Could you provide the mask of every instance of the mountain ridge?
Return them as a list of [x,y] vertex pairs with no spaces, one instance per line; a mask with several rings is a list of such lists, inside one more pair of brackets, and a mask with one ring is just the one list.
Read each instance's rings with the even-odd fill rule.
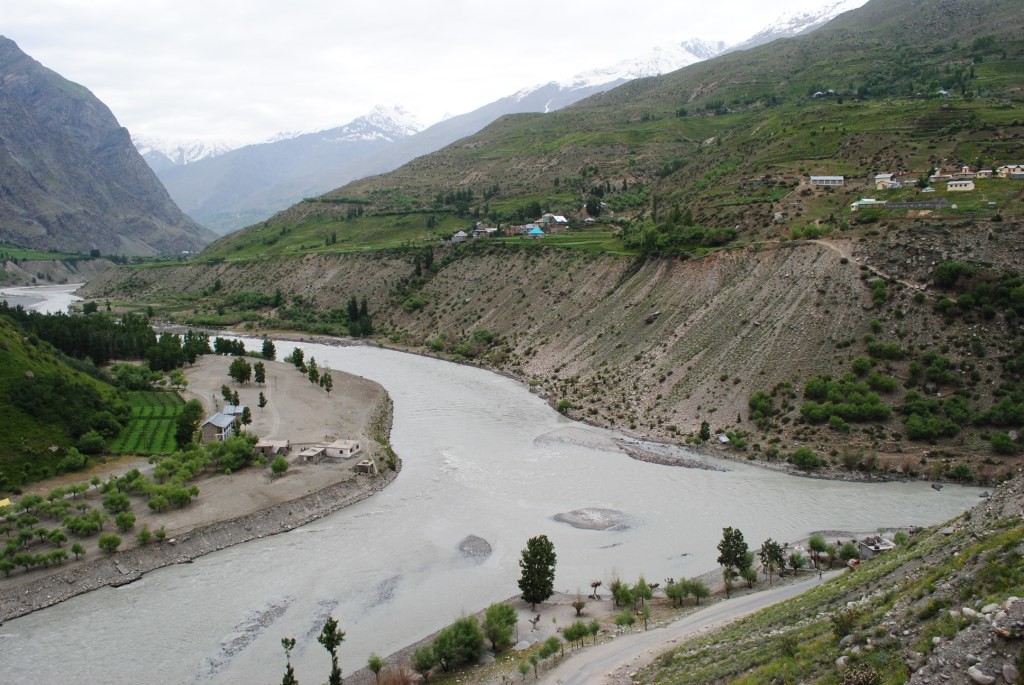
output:
[[[505,115],[532,112],[552,112],[635,79],[667,73],[729,50],[724,42],[692,38],[654,48],[636,58],[623,60],[615,64],[579,73],[565,80],[555,80],[527,87],[466,113],[448,117],[440,122],[399,139],[396,145],[375,150],[367,154],[338,152],[339,161],[320,179],[309,173],[303,180],[281,179],[281,189],[262,187],[260,183],[271,182],[267,177],[256,183],[244,183],[241,189],[229,187],[210,156],[197,161],[200,166],[185,171],[165,165],[165,160],[154,158],[153,163],[161,166],[158,174],[180,206],[196,220],[223,234],[264,219],[303,197],[328,192],[330,179],[342,184],[371,175],[390,171],[415,158],[435,151],[479,131],[485,126]],[[863,0],[831,0],[823,14],[809,11],[801,16],[804,30],[813,30],[835,14],[835,7]],[[793,30],[790,23],[774,22],[783,28],[766,27],[759,34],[769,40],[777,36],[774,31]],[[278,151],[264,148],[266,156],[275,157]],[[234,149],[224,154],[249,156]],[[252,161],[239,164],[248,169]]]
[[87,252],[98,250],[105,254],[148,255],[198,250],[214,236],[187,217],[177,208],[153,172],[134,148],[127,130],[120,126],[109,109],[84,86],[70,82],[22,52],[14,41],[0,35],[0,240],[36,249]]

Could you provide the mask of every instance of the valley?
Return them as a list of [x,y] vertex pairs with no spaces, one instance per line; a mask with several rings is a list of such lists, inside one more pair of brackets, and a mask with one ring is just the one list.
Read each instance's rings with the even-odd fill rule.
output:
[[[0,40],[0,124],[6,158],[0,164],[0,286],[84,283],[69,315],[47,319],[4,305],[0,321],[0,402],[9,428],[0,434],[0,497],[10,495],[0,605],[11,617],[1,638],[15,680],[138,682],[155,668],[174,682],[249,682],[294,666],[304,683],[327,669],[315,638],[330,616],[348,633],[342,651],[351,682],[370,683],[374,654],[392,655],[380,682],[413,683],[417,648],[440,649],[420,673],[444,684],[572,677],[573,598],[591,588],[617,589],[590,636],[619,646],[652,617],[658,629],[698,608],[701,581],[725,610],[741,584],[750,592],[817,572],[806,593],[678,645],[643,636],[644,656],[596,647],[577,664],[600,663],[589,683],[1015,683],[1024,664],[1024,523],[1024,9],[1018,0],[871,0],[796,36],[773,41],[769,32],[734,51],[686,43],[706,57],[682,69],[578,91],[553,83],[420,133],[381,111],[343,127],[173,168],[195,204],[221,230],[250,225],[217,238],[179,211],[100,101]],[[115,458],[174,478],[155,484],[130,471],[102,485],[111,515],[131,493],[148,521],[176,495],[175,543],[120,550],[92,537],[82,566],[59,547],[68,536],[36,525],[44,512],[83,540],[110,517],[61,516],[81,491],[52,490],[53,480],[101,468]],[[402,464],[382,482],[307,467],[275,471],[252,451],[253,438],[294,432],[333,436],[339,423],[358,433],[387,393],[394,400],[393,453],[377,425],[378,464]],[[217,387],[244,357],[292,360],[289,390],[232,382],[262,413],[252,429],[211,448],[193,446],[200,420],[218,407]],[[516,640],[442,657],[448,629],[502,600],[513,605]],[[515,593],[522,544],[540,533],[557,545],[551,595],[536,606]],[[161,388],[193,393],[207,408],[173,399],[175,452],[166,424],[155,447],[128,430]],[[356,139],[351,168],[325,191],[311,177],[334,163],[331,144]],[[123,660],[125,635],[147,660]],[[354,499],[339,479],[363,484]],[[335,395],[321,372],[339,373]]]

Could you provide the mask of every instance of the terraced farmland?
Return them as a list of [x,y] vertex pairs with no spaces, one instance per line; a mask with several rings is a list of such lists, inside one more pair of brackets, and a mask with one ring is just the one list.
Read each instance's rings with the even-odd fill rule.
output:
[[112,451],[126,453],[171,453],[176,449],[175,439],[176,419],[183,409],[185,403],[177,394],[169,392],[133,392],[129,397],[132,414],[131,420],[109,447]]

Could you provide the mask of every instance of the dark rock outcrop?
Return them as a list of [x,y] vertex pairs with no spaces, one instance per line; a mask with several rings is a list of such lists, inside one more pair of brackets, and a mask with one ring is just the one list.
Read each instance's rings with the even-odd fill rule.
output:
[[38,249],[86,253],[97,249],[103,254],[147,255],[197,250],[215,237],[181,212],[133,146],[128,131],[120,126],[110,110],[83,86],[68,81],[23,53],[14,42],[0,35],[0,240]]

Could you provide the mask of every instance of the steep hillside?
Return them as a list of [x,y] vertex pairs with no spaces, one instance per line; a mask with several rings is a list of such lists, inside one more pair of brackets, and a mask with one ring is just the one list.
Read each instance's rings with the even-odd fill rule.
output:
[[119,126],[112,113],[83,86],[67,81],[24,54],[11,39],[0,38],[0,240],[37,249],[88,253],[93,249],[105,254],[148,255],[198,250],[214,236],[181,213],[131,143],[128,132]]
[[[518,376],[573,417],[667,440],[695,442],[703,421],[714,432],[731,432],[735,446],[754,459],[781,461],[799,446],[810,446],[828,465],[867,473],[915,473],[940,477],[962,460],[970,461],[970,478],[1000,479],[1019,464],[1016,445],[1003,454],[988,443],[996,432],[1021,429],[1018,417],[994,425],[986,413],[1006,396],[1019,403],[1020,318],[1012,307],[987,314],[972,307],[942,305],[952,291],[937,286],[937,263],[964,263],[997,275],[1022,263],[1024,224],[1004,221],[995,232],[977,226],[888,228],[834,240],[770,242],[713,253],[701,259],[632,258],[547,248],[529,240],[517,245],[483,241],[435,254],[432,268],[417,267],[425,255],[420,250],[362,255],[319,255],[261,260],[258,269],[243,263],[196,264],[176,267],[110,270],[88,283],[84,295],[156,306],[177,322],[283,328],[305,322],[305,330],[334,332],[332,311],[342,311],[349,297],[367,298],[377,336],[396,345],[480,363]],[[820,422],[802,417],[804,386],[817,375],[845,376],[859,357],[866,363],[864,380],[883,388],[877,393],[889,413],[876,419]],[[964,397],[974,418],[951,436],[910,440],[903,410],[913,393]],[[773,394],[770,417],[756,417],[748,402],[757,391]],[[282,305],[276,306],[245,293],[271,293],[280,288]]]
[[996,490],[992,497],[947,525],[913,533],[904,544],[800,596],[691,641],[653,659],[653,664],[631,675],[629,683],[659,684],[764,683],[786,682],[862,684],[869,683],[1018,683],[1023,664],[1024,614],[1022,560],[1024,485],[1020,477]]
[[[872,178],[881,171],[926,175],[938,166],[1014,163],[1023,152],[1024,5],[1006,0],[970,1],[874,0],[813,33],[703,62],[663,77],[636,81],[553,114],[507,116],[478,134],[389,174],[351,184],[210,245],[200,263],[171,270],[133,270],[106,274],[90,284],[86,294],[160,305],[171,318],[196,324],[283,328],[345,334],[345,300],[366,297],[376,335],[393,343],[483,363],[518,376],[572,416],[665,439],[703,441],[716,431],[751,458],[877,474],[1000,479],[1016,468],[1024,419],[1024,358],[1022,354],[1024,185],[1012,179],[978,179],[972,193],[923,195],[915,185],[877,191]],[[537,219],[545,209],[569,215],[569,227],[535,242],[518,235],[476,239],[458,247],[438,240],[483,221],[506,227]],[[912,204],[853,212],[848,204],[865,195]],[[810,174],[843,174],[848,182],[838,188],[812,188]]]
[[114,418],[117,391],[112,386],[85,373],[91,366],[69,360],[33,335],[28,335],[0,311],[0,403],[4,418],[4,428],[0,433],[0,490],[7,490],[58,472],[58,466],[66,456],[66,449],[75,445],[80,436],[106,417]]

